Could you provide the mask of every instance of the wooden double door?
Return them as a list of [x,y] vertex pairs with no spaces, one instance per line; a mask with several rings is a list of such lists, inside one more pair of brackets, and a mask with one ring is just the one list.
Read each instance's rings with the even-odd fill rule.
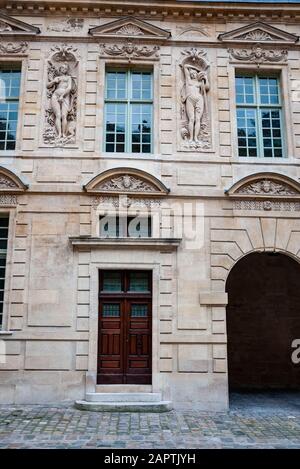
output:
[[151,384],[152,374],[152,271],[128,271],[110,270],[99,272],[99,328],[97,384]]

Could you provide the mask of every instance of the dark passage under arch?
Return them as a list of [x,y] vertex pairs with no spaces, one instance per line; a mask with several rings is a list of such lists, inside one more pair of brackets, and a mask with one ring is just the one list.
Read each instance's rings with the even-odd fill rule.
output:
[[294,364],[291,357],[293,350],[292,345],[293,339],[300,339],[300,265],[293,259],[283,254],[271,253],[252,253],[238,261],[229,274],[226,284],[226,290],[228,294],[227,319],[229,390],[300,389],[300,364]]

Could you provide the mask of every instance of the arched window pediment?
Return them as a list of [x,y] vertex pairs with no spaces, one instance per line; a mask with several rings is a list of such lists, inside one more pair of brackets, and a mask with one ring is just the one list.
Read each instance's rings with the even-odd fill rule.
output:
[[169,189],[158,179],[154,176],[144,171],[131,168],[115,168],[103,172],[95,177],[84,186],[85,191],[89,193],[106,194],[129,194],[132,196],[138,195],[149,196],[163,196],[169,193]]
[[2,167],[0,167],[0,192],[3,193],[3,192],[8,193],[14,193],[23,192],[28,189],[28,186],[22,182],[20,178],[11,171],[6,168]]
[[236,198],[290,198],[296,199],[300,198],[300,184],[296,181],[289,177],[281,174],[268,172],[254,174],[241,179],[231,186],[232,187],[224,192],[229,196]]

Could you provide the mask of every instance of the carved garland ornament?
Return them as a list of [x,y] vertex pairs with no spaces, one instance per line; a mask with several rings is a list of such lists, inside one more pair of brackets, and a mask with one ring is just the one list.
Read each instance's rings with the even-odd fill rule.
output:
[[121,45],[116,44],[112,45],[101,44],[100,46],[101,54],[119,57],[117,56],[126,57],[133,57],[137,58],[138,57],[142,58],[155,56],[156,58],[158,55],[157,53],[160,48],[157,46],[151,47],[143,46],[139,46],[135,44],[131,41],[129,41],[125,44]]
[[183,150],[200,151],[211,148],[211,135],[209,109],[208,97],[209,87],[208,73],[207,72],[209,66],[206,57],[206,51],[193,49],[182,51],[184,58],[180,64],[182,85],[181,92],[181,126],[180,131],[182,143],[181,146]]
[[52,54],[47,66],[47,94],[46,117],[45,127],[43,137],[45,143],[60,147],[69,144],[74,144],[76,139],[77,96],[78,66],[78,61],[75,55],[76,49],[71,46],[64,44],[61,46],[56,46],[51,49]]
[[272,50],[268,50],[261,47],[260,44],[255,44],[251,50],[245,49],[232,49],[232,48],[228,50],[232,58],[242,61],[247,61],[259,64],[265,62],[281,62],[287,60],[287,50],[280,50],[276,51]]
[[102,182],[98,185],[96,187],[97,190],[114,191],[142,192],[152,192],[157,189],[151,184],[143,180],[133,176],[127,175],[123,175],[118,177],[106,180]]

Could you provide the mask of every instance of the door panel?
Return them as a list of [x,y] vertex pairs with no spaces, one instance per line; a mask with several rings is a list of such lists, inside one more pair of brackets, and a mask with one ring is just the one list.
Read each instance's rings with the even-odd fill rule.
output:
[[105,271],[100,273],[99,316],[98,372],[97,377],[98,384],[151,384],[152,376],[152,287],[151,272],[145,271]]

